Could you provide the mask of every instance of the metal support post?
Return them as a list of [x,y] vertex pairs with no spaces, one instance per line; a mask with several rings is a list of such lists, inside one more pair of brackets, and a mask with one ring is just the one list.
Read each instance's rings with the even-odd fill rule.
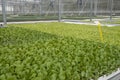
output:
[[97,12],[98,0],[94,0],[94,14],[96,17],[97,13]]
[[110,0],[110,6],[111,4],[110,9],[110,20],[112,20],[113,8],[113,0]]
[[58,0],[58,19],[59,17],[58,21],[61,22],[61,0]]
[[90,5],[90,21],[92,21],[93,9],[93,0],[91,0]]
[[1,0],[2,4],[2,12],[4,25],[8,24],[7,23],[6,18],[6,12],[5,5],[6,7],[5,1],[7,0]]
[[39,0],[39,11],[40,9],[39,13],[41,17],[42,15],[42,2],[43,1]]

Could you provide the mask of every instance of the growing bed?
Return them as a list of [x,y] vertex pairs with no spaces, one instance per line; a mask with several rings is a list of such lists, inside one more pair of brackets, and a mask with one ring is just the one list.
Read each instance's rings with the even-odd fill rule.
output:
[[8,25],[9,27],[4,28],[0,28],[0,80],[88,80],[92,79],[96,80],[101,76],[105,74],[108,74],[112,72],[118,68],[120,68],[120,27],[113,27],[109,28],[104,26],[105,27],[102,27],[104,39],[104,42],[100,42],[98,28],[95,26],[71,24],[61,23],[37,23],[35,24],[12,24]]

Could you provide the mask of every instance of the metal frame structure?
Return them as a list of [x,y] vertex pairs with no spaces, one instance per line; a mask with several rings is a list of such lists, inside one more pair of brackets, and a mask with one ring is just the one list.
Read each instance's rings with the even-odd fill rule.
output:
[[[109,18],[109,20],[112,20],[113,16],[113,15],[120,16],[120,9],[119,2],[120,2],[119,0],[0,0],[0,2],[2,9],[3,20],[4,24],[7,24],[8,14],[9,16],[12,15],[26,15],[25,18],[28,15],[38,15],[40,17],[50,17],[51,20],[53,16],[57,17],[56,20],[57,18],[59,22],[63,19],[70,19],[72,16],[73,20],[76,16],[78,18],[76,19],[86,18],[90,20],[91,22],[92,20],[92,19],[99,16],[100,18],[101,16]],[[54,5],[53,3],[50,2],[52,2],[54,1]],[[41,20],[41,19],[42,18],[38,19]]]
[[6,18],[6,13],[5,4],[5,0],[3,0],[1,1],[2,5],[2,11],[3,17],[4,27],[7,23]]

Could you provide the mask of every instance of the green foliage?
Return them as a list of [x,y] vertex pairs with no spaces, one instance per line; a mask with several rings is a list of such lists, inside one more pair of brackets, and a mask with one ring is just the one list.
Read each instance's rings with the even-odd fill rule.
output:
[[[47,23],[42,23],[40,24],[32,24],[10,25],[11,27],[4,28],[0,28],[0,76],[0,80],[86,80],[95,79],[95,80],[100,76],[105,74],[110,73],[114,70],[120,67],[120,48],[119,44],[116,44],[119,42],[115,42],[111,40],[114,39],[111,37],[110,43],[104,42],[106,43],[102,43],[96,38],[92,39],[92,35],[97,35],[97,31],[96,34],[93,34],[97,29],[94,29],[97,27],[89,27],[89,29],[86,28],[88,27],[81,27],[77,25],[73,25],[68,27],[67,28],[68,24],[58,23],[59,25],[55,27],[55,26],[49,27],[52,25],[56,23],[50,23],[46,24]],[[114,31],[117,30],[112,35],[112,31],[108,30],[107,33],[109,33],[113,36],[115,34],[120,34],[116,32],[120,29],[119,28],[117,29],[113,29]],[[81,32],[81,35],[74,36],[78,33],[79,35]],[[14,26],[22,26],[20,27],[12,27]],[[83,36],[82,32],[86,32]],[[119,36],[117,40],[114,41],[118,41],[119,38],[120,40]],[[64,27],[65,28],[61,27],[60,29],[60,25]],[[108,29],[104,29],[104,31],[106,30]],[[70,32],[72,31],[73,33]],[[115,43],[114,45],[112,44]]]
[[[65,37],[71,37],[79,39],[83,39],[97,42],[100,42],[98,28],[97,26],[87,25],[78,25],[74,24],[58,23],[37,23],[35,24],[18,24],[20,25],[16,24],[17,25],[13,24],[8,26],[22,27],[30,30],[32,30],[39,31],[52,34],[55,35]],[[102,27],[103,32],[104,42],[109,43],[107,44],[117,45],[119,44],[120,46],[120,29],[119,25],[118,27],[104,27],[106,26]]]

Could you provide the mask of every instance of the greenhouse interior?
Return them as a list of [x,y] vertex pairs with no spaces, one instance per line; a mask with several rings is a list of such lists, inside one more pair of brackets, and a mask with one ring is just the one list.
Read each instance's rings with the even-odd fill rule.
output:
[[0,0],[0,80],[120,80],[120,0]]

